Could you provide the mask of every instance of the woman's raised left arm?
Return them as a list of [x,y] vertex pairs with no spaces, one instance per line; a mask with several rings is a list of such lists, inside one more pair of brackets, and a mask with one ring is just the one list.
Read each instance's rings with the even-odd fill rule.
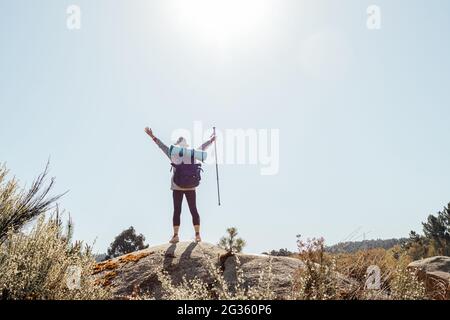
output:
[[210,139],[208,140],[199,147],[198,149],[203,151],[204,150],[205,150],[214,142],[216,138],[214,134],[210,137]]

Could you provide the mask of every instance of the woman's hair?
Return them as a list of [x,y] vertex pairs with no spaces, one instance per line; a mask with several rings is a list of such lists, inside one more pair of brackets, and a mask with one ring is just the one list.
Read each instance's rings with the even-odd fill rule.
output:
[[185,138],[181,136],[180,136],[175,143],[175,145],[177,145],[181,147],[188,147],[188,145]]

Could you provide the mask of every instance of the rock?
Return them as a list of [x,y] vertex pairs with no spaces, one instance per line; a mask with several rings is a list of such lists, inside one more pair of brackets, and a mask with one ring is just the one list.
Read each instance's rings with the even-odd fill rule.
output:
[[96,267],[94,271],[94,275],[101,284],[111,287],[116,297],[119,298],[131,295],[135,292],[144,293],[149,292],[157,299],[161,299],[161,286],[157,276],[157,269],[162,267],[171,277],[174,283],[179,283],[184,275],[188,279],[192,279],[196,277],[206,282],[211,281],[207,266],[208,262],[212,262],[218,267],[219,256],[225,254],[225,251],[213,245],[206,243],[198,244],[194,242],[181,242],[176,244],[165,244],[152,247],[100,263]]
[[425,282],[426,291],[429,296],[434,299],[446,300],[450,300],[450,257],[444,256],[436,256],[412,262],[408,266],[408,268],[415,271],[419,279]]
[[[291,279],[295,272],[305,266],[299,259],[287,257],[280,257],[252,254],[240,254],[233,256],[226,253],[223,249],[209,243],[181,242],[175,245],[167,244],[152,247],[97,264],[94,271],[94,275],[99,283],[111,288],[117,298],[129,297],[134,292],[144,293],[148,292],[156,299],[162,298],[161,285],[158,279],[157,272],[158,268],[162,268],[168,273],[175,284],[180,283],[184,275],[187,280],[197,278],[208,284],[213,282],[213,277],[208,266],[212,264],[215,267],[221,269],[224,280],[231,285],[237,283],[236,270],[237,260],[243,273],[244,287],[252,287],[258,284],[261,272],[265,274],[263,281],[267,281],[269,268],[271,268],[272,279],[270,287],[274,294],[274,299],[282,299],[287,298],[291,291]],[[350,282],[338,276],[338,282],[349,284]]]
[[225,261],[223,274],[225,279],[228,282],[235,285],[237,281],[236,270],[238,264],[243,273],[244,283],[244,287],[251,287],[258,285],[261,275],[263,278],[263,282],[268,282],[268,277],[269,269],[271,269],[271,286],[277,299],[286,299],[291,292],[292,286],[292,277],[296,271],[304,267],[303,262],[298,259],[287,257],[280,257],[264,255],[246,254],[238,254],[238,255],[230,257]]

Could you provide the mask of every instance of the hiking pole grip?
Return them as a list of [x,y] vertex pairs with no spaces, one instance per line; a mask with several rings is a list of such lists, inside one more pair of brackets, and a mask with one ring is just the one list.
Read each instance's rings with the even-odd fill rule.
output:
[[213,134],[215,138],[214,142],[215,156],[216,177],[217,187],[218,203],[219,207],[221,204],[220,197],[219,180],[218,166],[217,151],[216,141],[217,139],[215,129],[217,128],[213,127]]

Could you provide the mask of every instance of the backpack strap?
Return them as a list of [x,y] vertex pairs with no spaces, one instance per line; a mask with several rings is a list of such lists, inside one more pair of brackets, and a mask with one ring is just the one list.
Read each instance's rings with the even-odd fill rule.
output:
[[169,158],[171,158],[173,149],[174,147],[172,144],[169,149],[169,156],[168,154]]
[[194,164],[195,163],[194,154],[194,149],[192,149],[191,152],[191,164]]

